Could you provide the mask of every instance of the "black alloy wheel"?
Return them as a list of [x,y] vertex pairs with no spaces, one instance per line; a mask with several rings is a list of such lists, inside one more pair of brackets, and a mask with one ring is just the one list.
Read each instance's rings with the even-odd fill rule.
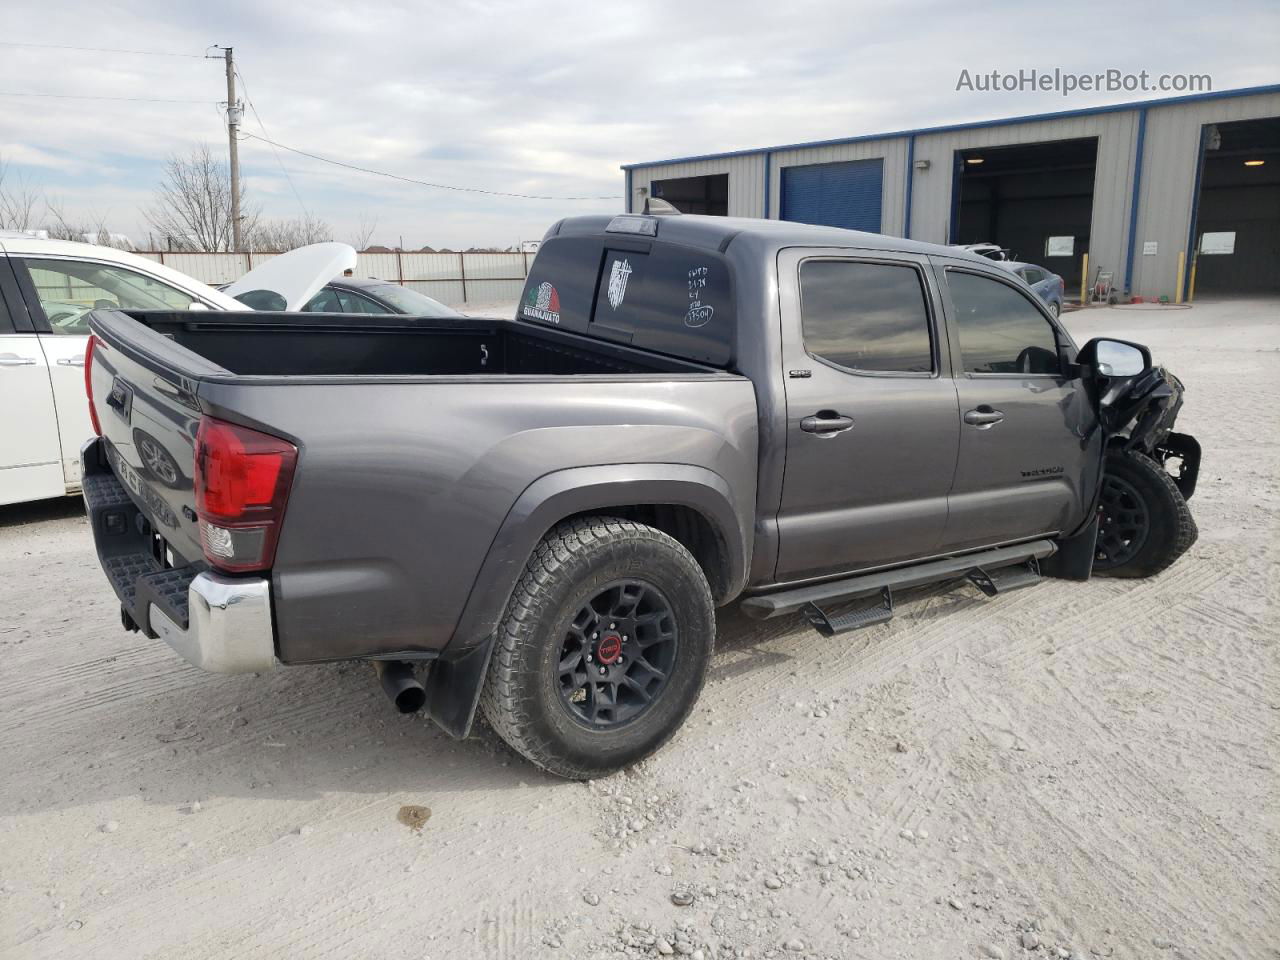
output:
[[575,719],[593,729],[611,729],[628,723],[642,715],[665,690],[676,663],[679,639],[676,621],[669,602],[655,586],[639,579],[627,579],[607,585],[579,608],[565,629],[557,666],[559,698]]
[[1143,498],[1135,487],[1124,478],[1108,474],[1103,480],[1099,503],[1099,527],[1094,568],[1101,571],[1121,566],[1136,557],[1146,542],[1150,531],[1150,518]]

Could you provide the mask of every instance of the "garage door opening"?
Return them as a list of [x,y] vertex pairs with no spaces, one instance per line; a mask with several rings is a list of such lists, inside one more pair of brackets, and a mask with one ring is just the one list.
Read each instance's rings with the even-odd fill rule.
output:
[[1280,150],[1280,117],[1262,119],[1207,125],[1202,132],[1204,148],[1193,232],[1195,257],[1195,296],[1280,294]]
[[712,175],[651,181],[651,196],[667,201],[682,213],[728,216],[728,174]]
[[[1097,151],[1097,137],[990,148],[974,148],[956,153],[951,242],[960,244],[993,243],[1010,251],[1010,258],[1041,265],[1064,277],[1068,290],[1080,289],[1082,256],[1089,251]],[[1100,265],[1111,270],[1115,265]]]

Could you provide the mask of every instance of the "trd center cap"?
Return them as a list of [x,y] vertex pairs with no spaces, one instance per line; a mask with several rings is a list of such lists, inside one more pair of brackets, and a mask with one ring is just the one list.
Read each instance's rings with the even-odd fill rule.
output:
[[609,666],[618,661],[622,652],[622,640],[620,635],[615,633],[607,633],[599,642],[597,650],[597,659],[602,665]]

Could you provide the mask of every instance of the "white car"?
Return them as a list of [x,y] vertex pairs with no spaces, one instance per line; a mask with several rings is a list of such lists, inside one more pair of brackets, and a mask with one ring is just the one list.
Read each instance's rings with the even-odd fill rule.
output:
[[85,243],[39,239],[19,234],[0,234],[0,505],[60,496],[78,491],[80,484],[80,448],[94,434],[86,401],[83,369],[90,311],[100,309],[249,311],[235,296],[276,309],[299,310],[330,278],[355,265],[355,250],[346,244],[317,244],[270,259],[221,292],[166,266],[121,250]]

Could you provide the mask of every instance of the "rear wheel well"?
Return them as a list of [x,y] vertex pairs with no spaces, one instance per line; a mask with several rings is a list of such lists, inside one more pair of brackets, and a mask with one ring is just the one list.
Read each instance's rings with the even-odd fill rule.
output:
[[605,507],[589,510],[563,518],[569,520],[590,516],[611,516],[647,525],[664,532],[683,545],[693,556],[706,577],[713,597],[717,603],[724,603],[730,590],[729,575],[730,564],[727,545],[723,537],[705,515],[692,507],[675,504],[642,504]]

